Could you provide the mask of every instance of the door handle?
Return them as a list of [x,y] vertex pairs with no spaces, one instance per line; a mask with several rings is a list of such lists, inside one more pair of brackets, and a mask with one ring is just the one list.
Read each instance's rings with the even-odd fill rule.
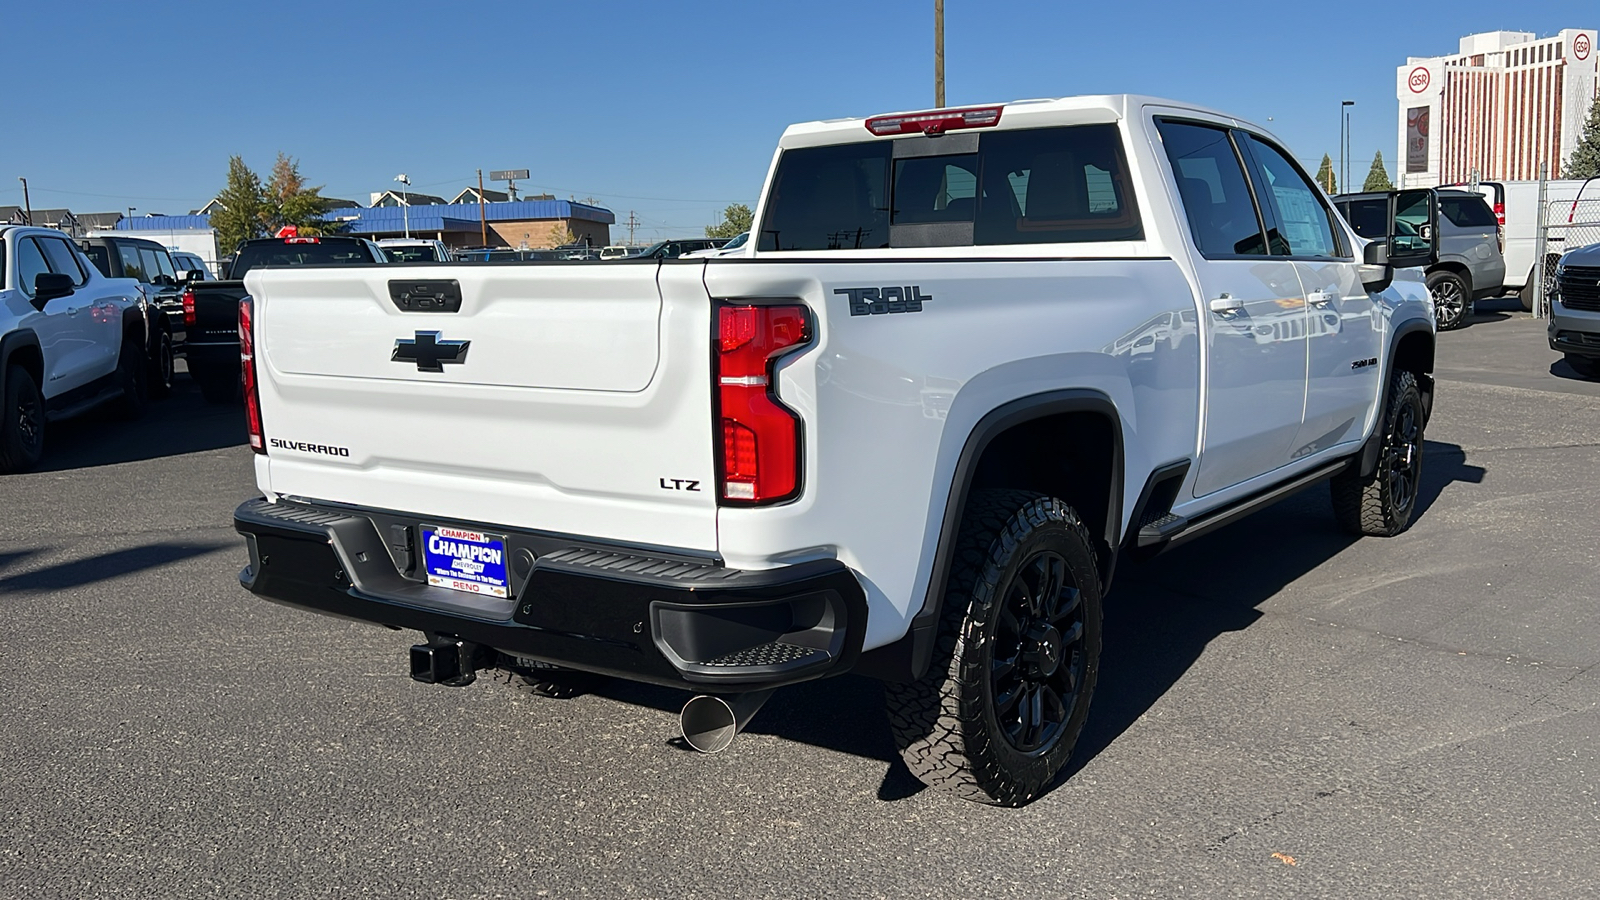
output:
[[1236,314],[1243,311],[1245,305],[1243,301],[1235,298],[1229,293],[1222,293],[1220,296],[1209,301],[1209,309],[1213,312],[1226,315]]

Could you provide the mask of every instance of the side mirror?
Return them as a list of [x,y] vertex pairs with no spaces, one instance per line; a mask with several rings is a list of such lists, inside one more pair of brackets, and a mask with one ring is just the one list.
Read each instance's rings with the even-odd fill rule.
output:
[[45,305],[51,300],[68,296],[74,293],[75,289],[72,278],[68,275],[56,273],[40,273],[35,277],[34,294],[32,304],[36,309],[43,311]]
[[1389,198],[1387,251],[1389,265],[1396,268],[1427,267],[1437,262],[1437,220],[1439,207],[1436,192],[1430,189],[1394,191]]
[[184,272],[182,279],[184,283],[188,283],[202,281],[205,279],[205,271],[200,269],[191,269]]
[[1363,252],[1363,259],[1359,272],[1364,288],[1368,291],[1374,293],[1383,291],[1392,283],[1394,270],[1389,261],[1389,243],[1385,240],[1376,240],[1365,245]]

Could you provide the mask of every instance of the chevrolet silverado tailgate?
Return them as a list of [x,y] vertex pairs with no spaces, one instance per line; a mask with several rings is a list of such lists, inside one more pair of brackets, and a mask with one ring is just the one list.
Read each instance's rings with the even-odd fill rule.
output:
[[268,269],[250,272],[246,286],[254,299],[255,355],[267,455],[257,460],[259,482],[270,493],[469,522],[584,536],[640,545],[713,551],[716,545],[710,368],[711,309],[697,265],[577,264]]

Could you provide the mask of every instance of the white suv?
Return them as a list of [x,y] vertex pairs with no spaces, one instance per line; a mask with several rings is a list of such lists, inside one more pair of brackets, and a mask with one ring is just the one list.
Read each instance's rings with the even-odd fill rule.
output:
[[145,312],[136,283],[130,279],[105,279],[63,233],[47,228],[5,227],[0,228],[0,435],[0,472],[21,471],[37,463],[43,454],[44,423],[72,416],[111,400],[119,401],[126,416],[142,414],[147,398]]

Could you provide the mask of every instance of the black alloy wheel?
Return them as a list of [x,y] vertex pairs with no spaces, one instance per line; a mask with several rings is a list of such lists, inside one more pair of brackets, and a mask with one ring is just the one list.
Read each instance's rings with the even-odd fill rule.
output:
[[1358,465],[1353,465],[1329,481],[1336,520],[1344,530],[1355,535],[1392,537],[1406,530],[1415,514],[1420,490],[1424,451],[1424,434],[1427,418],[1416,373],[1402,370],[1395,374],[1389,388],[1383,416],[1379,423],[1382,437],[1377,460],[1372,472],[1363,476]]
[[45,408],[42,395],[32,374],[21,365],[13,365],[6,371],[3,413],[0,413],[0,472],[19,472],[30,468],[42,458],[45,427]]
[[164,328],[159,331],[153,344],[148,377],[148,389],[151,396],[159,398],[168,396],[175,382],[175,363],[171,333]]
[[1040,551],[1024,561],[1008,587],[991,644],[993,657],[990,676],[992,706],[999,726],[1008,743],[1020,753],[1034,754],[1058,740],[1078,701],[1078,686],[1082,683],[1085,666],[1083,609],[1080,590],[1070,582],[1071,574],[1064,557],[1052,551]]
[[1075,511],[1057,498],[1024,490],[994,489],[975,492],[967,501],[943,598],[939,628],[928,670],[914,682],[885,684],[885,700],[892,733],[906,767],[923,782],[977,802],[1007,806],[1023,806],[1046,791],[1069,760],[1085,722],[1097,677],[1101,638],[1100,580],[1093,539]]

